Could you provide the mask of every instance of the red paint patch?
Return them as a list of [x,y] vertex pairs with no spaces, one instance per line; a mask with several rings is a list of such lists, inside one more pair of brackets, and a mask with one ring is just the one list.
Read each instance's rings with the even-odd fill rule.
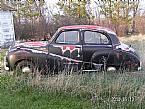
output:
[[63,50],[68,50],[66,49],[70,50],[74,50],[75,48],[75,46],[69,45],[65,46],[63,46]]
[[66,26],[59,28],[60,30],[69,29],[88,29],[101,30],[108,32],[110,32],[114,34],[116,33],[112,30],[111,29],[99,26],[91,25],[74,25],[72,26]]
[[24,45],[29,46],[45,46],[46,44],[42,42],[25,42]]

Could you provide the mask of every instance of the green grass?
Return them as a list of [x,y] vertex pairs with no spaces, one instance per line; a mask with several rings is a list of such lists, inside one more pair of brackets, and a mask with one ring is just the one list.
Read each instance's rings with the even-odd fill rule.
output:
[[91,103],[88,99],[87,101],[87,97],[85,94],[83,97],[79,97],[82,95],[77,95],[66,92],[64,92],[60,90],[58,91],[59,90],[52,91],[54,90],[49,90],[49,91],[45,89],[46,90],[36,87],[27,85],[25,79],[23,80],[15,80],[17,79],[13,76],[0,76],[0,109],[69,109],[86,109],[91,108]]
[[132,74],[128,73],[107,73],[103,72],[105,73],[101,73],[95,74],[97,73],[78,75],[60,75],[53,77],[40,77],[42,76],[38,75],[35,77],[30,76],[26,75],[17,76],[15,75],[1,75],[0,78],[0,109],[69,109],[107,109],[105,108],[114,109],[141,109],[145,108],[145,75],[140,72],[141,76],[136,74],[137,73]]
[[2,61],[4,57],[7,50],[8,49],[3,49],[1,50],[0,51],[0,61]]
[[1,51],[0,49],[0,68],[3,67],[3,60],[7,50],[6,49],[2,49]]

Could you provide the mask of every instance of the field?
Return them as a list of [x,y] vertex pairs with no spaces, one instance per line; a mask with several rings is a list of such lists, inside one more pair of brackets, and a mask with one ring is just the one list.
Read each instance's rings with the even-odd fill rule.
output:
[[[123,72],[125,73],[119,72],[98,72],[88,73],[77,75],[66,75],[62,74],[51,77],[47,76],[42,76],[38,74],[34,76],[25,74],[21,74],[18,72],[5,72],[1,69],[0,82],[0,109],[145,109],[145,73],[144,68],[142,71],[134,72]],[[144,67],[145,63],[145,58],[144,54],[145,50],[145,36],[140,35],[132,37],[125,38],[121,38],[122,41],[128,44],[130,44],[135,48],[136,48],[141,57],[142,62]],[[5,50],[2,50],[0,57],[1,62],[5,53]],[[2,63],[1,66],[2,68]]]

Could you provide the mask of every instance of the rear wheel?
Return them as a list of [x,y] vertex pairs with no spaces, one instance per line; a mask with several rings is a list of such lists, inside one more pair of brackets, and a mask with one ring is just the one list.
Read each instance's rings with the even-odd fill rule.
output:
[[99,56],[101,57],[97,57],[95,60],[96,62],[94,63],[99,64],[101,65],[101,71],[116,71],[117,70],[116,66],[108,65],[108,57],[106,56]]
[[107,58],[104,56],[102,56],[99,60],[99,64],[102,64],[102,68],[101,66],[102,70],[106,71],[107,62]]

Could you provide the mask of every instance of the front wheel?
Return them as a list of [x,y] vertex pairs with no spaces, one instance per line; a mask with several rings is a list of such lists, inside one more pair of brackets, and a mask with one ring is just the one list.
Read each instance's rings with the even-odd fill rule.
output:
[[31,61],[24,60],[20,62],[16,65],[16,71],[19,71],[25,73],[34,73],[36,71],[36,67],[34,65]]

